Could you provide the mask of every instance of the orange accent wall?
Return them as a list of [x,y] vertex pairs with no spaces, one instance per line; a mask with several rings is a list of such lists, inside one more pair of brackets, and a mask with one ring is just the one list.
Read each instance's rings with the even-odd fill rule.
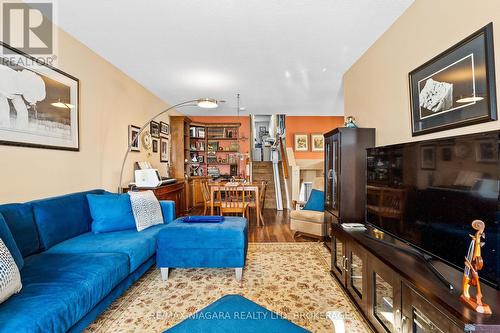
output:
[[[335,128],[343,126],[344,122],[344,117],[340,116],[287,116],[285,121],[286,131],[286,146],[293,149],[294,145],[294,133],[307,134],[325,133]],[[295,158],[298,159],[323,159],[323,152],[310,152],[294,152]],[[309,142],[309,146],[311,147],[311,142]]]
[[[249,153],[250,149],[250,116],[189,116],[190,119],[195,122],[210,123],[241,123],[241,126],[239,130],[239,137],[244,137],[248,139],[239,141],[240,149],[240,153]],[[244,174],[245,167],[244,163],[240,163],[240,172]],[[227,169],[222,171],[228,171]]]

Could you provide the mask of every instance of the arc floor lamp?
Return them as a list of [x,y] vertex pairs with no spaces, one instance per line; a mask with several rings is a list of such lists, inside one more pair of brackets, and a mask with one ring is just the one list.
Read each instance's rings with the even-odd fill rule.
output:
[[218,107],[220,101],[212,98],[200,98],[182,102],[174,105],[158,113],[147,121],[140,129],[136,137],[129,145],[125,153],[122,164],[121,169],[118,187],[118,193],[122,193],[123,190],[122,187],[123,174],[125,165],[128,155],[130,152],[133,144],[135,144],[140,138],[141,133],[149,126],[150,122],[154,120],[167,112],[176,108],[191,106],[197,106],[201,108],[212,109]]

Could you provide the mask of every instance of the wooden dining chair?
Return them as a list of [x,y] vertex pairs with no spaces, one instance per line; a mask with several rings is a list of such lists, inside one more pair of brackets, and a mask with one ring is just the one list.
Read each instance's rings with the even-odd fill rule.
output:
[[255,210],[255,213],[259,215],[263,225],[264,224],[263,213],[264,208],[266,191],[267,187],[267,181],[262,181],[260,185],[259,198],[260,211],[258,213],[256,210],[257,208],[255,196],[255,191],[254,193],[252,190],[253,196],[252,200],[249,200],[248,207],[249,211],[251,209]]
[[[208,180],[201,182],[201,187],[204,203],[204,211],[203,215],[207,215],[207,213],[211,207],[212,203],[210,190],[208,184]],[[218,201],[215,197],[214,200],[214,209],[219,209],[220,207],[220,201]]]
[[220,215],[224,215],[229,214],[233,215],[240,214],[244,217],[246,216],[246,212],[248,208],[248,202],[246,197],[244,188],[239,186],[224,186],[219,188],[218,195],[218,199],[220,203]]

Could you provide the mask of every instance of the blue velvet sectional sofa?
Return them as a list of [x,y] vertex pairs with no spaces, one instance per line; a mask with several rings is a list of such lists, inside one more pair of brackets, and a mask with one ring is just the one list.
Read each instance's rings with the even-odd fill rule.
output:
[[[157,233],[167,225],[157,225],[137,233],[135,229],[107,233],[93,234],[91,230],[91,220],[86,194],[102,194],[107,192],[100,190],[77,193],[19,204],[0,205],[0,211],[6,222],[23,257],[20,269],[23,287],[20,293],[15,295],[0,305],[0,332],[80,332],[102,312],[134,282],[140,278],[155,262]],[[172,221],[175,217],[174,202],[163,201],[161,205],[165,223]]]

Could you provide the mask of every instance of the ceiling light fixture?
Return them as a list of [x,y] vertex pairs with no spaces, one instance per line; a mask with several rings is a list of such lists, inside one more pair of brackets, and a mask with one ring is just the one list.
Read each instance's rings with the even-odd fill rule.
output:
[[484,99],[484,97],[476,96],[471,96],[469,97],[462,97],[455,102],[460,103],[470,103],[480,101]]
[[219,103],[220,102],[215,99],[211,98],[204,98],[196,100],[196,103],[198,107],[211,109],[216,108],[218,107]]
[[58,99],[57,102],[55,102],[51,103],[52,106],[60,108],[65,108],[70,109],[74,108],[74,105],[67,103],[61,102],[61,99]]

